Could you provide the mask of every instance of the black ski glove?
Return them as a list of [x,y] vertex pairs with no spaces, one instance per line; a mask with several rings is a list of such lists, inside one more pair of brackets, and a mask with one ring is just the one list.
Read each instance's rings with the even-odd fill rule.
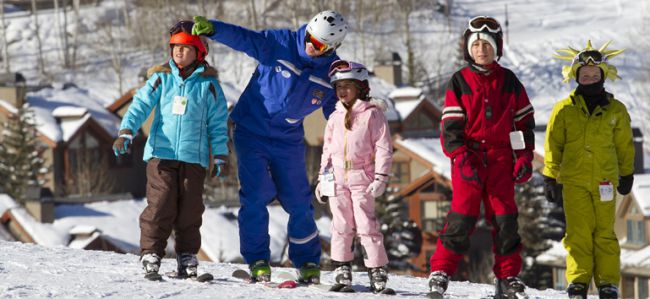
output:
[[557,183],[556,179],[550,177],[544,176],[544,191],[546,199],[550,202],[552,202],[558,204],[562,202],[562,185]]
[[631,190],[633,184],[634,178],[633,174],[625,176],[621,176],[619,179],[619,184],[617,188],[618,192],[623,195],[627,195]]

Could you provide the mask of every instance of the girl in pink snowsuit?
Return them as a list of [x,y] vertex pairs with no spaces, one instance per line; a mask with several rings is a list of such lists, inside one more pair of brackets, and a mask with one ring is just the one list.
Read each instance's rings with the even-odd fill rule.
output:
[[334,62],[330,68],[329,75],[339,100],[336,105],[336,109],[330,116],[325,130],[323,152],[321,160],[320,174],[333,172],[335,187],[335,195],[327,198],[325,192],[325,179],[323,175],[316,189],[317,199],[323,203],[328,200],[333,217],[332,224],[331,257],[337,267],[334,273],[338,285],[345,291],[350,291],[351,279],[350,261],[354,259],[353,244],[355,235],[359,236],[364,257],[364,263],[367,268],[371,282],[371,289],[375,292],[385,291],[387,276],[385,266],[388,262],[383,240],[375,214],[375,198],[383,194],[387,184],[392,161],[392,143],[388,125],[383,112],[386,106],[382,100],[371,99],[369,95],[368,72],[365,66],[357,63],[339,60]]

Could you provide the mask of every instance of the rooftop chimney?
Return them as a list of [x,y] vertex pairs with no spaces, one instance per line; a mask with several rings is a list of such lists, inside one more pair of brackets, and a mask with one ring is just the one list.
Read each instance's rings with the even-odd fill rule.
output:
[[634,174],[644,174],[644,162],[643,139],[643,135],[640,129],[635,127],[636,128],[632,128],[633,134],[633,139],[635,151],[634,170]]
[[0,73],[0,100],[4,100],[12,105],[16,108],[22,107],[25,102],[26,90],[26,81],[24,77],[21,73]]
[[374,70],[375,75],[383,80],[388,82],[394,85],[399,87],[403,84],[402,79],[402,61],[400,56],[397,52],[393,52],[389,54],[388,53],[378,56],[375,61]]

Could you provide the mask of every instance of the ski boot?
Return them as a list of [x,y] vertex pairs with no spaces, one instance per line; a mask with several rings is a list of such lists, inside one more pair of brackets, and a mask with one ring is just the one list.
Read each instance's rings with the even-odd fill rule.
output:
[[198,266],[198,260],[195,254],[187,253],[182,253],[177,255],[177,276],[180,278],[196,278],[198,274],[197,268]]
[[430,290],[428,294],[429,298],[436,299],[440,299],[444,298],[444,294],[448,286],[449,282],[449,277],[446,272],[440,271],[435,271],[430,274],[429,279],[429,290]]
[[572,283],[568,286],[567,290],[568,296],[571,299],[587,299],[588,286],[586,284],[582,283]]
[[352,282],[352,277],[351,266],[350,262],[341,262],[333,261],[333,265],[336,267],[333,272],[335,279],[335,283],[330,289],[330,291],[337,292],[343,292],[347,293],[356,292],[351,288]]
[[388,275],[387,271],[385,267],[375,267],[368,269],[368,274],[370,281],[370,289],[373,293],[378,294],[386,294],[391,295],[395,294],[394,290],[386,287],[388,279]]
[[516,299],[529,298],[525,293],[525,284],[517,277],[512,276],[504,279],[496,279],[495,288],[495,299]]
[[261,282],[271,282],[271,269],[267,260],[259,260],[249,265],[250,272],[252,281]]
[[160,256],[155,253],[146,253],[142,255],[140,260],[145,271],[145,278],[152,280],[161,280],[162,276],[158,272],[160,268],[161,260]]
[[320,284],[320,267],[316,263],[306,262],[299,270],[299,277],[298,282],[305,284]]
[[617,299],[618,297],[618,287],[612,284],[607,284],[598,287],[599,293],[599,298],[604,299]]

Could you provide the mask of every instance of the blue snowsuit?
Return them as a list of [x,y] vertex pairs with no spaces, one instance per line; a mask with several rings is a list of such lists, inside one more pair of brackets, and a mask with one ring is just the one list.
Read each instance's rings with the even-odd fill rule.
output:
[[336,102],[334,91],[329,83],[327,74],[330,64],[339,58],[335,54],[321,57],[309,57],[305,52],[305,25],[295,32],[288,30],[273,30],[255,31],[211,19],[216,33],[209,38],[245,53],[259,62],[255,72],[231,114],[235,127],[233,139],[238,159],[241,207],[238,215],[241,253],[248,264],[260,260],[270,260],[270,238],[268,234],[269,217],[267,206],[276,197],[288,215],[289,257],[295,267],[300,268],[306,261],[319,264],[321,252],[319,235],[313,216],[312,198],[306,172],[303,118],[322,106],[326,118],[333,112]]

